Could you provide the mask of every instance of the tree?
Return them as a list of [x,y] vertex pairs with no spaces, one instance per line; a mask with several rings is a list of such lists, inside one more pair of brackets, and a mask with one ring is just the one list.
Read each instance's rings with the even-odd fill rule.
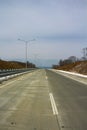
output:
[[62,66],[64,64],[62,59],[60,59],[59,64],[59,66]]

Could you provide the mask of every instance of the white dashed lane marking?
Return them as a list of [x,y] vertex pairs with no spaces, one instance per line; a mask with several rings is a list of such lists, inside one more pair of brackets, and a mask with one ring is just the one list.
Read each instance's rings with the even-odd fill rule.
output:
[[53,115],[58,115],[58,112],[55,101],[52,93],[49,93],[51,104],[53,112]]

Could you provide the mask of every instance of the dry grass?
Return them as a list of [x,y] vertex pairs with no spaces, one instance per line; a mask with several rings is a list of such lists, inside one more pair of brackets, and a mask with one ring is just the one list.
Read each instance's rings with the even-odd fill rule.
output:
[[[17,62],[13,61],[14,62],[10,61],[6,61],[0,60],[0,69],[19,69],[27,67],[26,66],[26,64],[21,62]],[[28,68],[33,68],[34,66],[34,64],[30,63],[29,65],[28,63]]]
[[74,63],[73,63],[62,66],[57,67],[57,69],[66,70],[67,71],[71,71],[83,74],[87,74],[87,61],[79,61]]
[[25,63],[17,62],[13,62],[0,60],[0,69],[14,69],[25,68]]

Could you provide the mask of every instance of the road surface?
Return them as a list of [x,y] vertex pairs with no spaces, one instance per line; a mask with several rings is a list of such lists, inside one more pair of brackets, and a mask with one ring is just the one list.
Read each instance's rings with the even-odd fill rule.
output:
[[48,70],[40,69],[42,70],[36,70],[31,73],[23,75],[24,76],[17,77],[8,81],[4,82],[0,86],[0,130],[87,130],[87,86],[78,82],[55,73]]

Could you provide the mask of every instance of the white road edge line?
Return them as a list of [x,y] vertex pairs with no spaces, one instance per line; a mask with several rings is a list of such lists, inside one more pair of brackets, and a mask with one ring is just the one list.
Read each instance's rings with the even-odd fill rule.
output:
[[[11,84],[15,82],[16,81],[21,80],[25,77],[23,75],[19,75],[22,77],[17,77],[17,79],[9,82],[10,83],[4,84],[6,85],[2,85],[1,84],[0,89]],[[29,75],[31,74],[30,72]]]
[[51,104],[53,112],[53,115],[58,115],[58,112],[55,101],[52,93],[49,93]]
[[8,83],[4,85],[0,86],[0,88],[2,88],[11,84],[14,83],[14,82],[19,80],[23,78],[18,78],[18,79],[11,81]]

